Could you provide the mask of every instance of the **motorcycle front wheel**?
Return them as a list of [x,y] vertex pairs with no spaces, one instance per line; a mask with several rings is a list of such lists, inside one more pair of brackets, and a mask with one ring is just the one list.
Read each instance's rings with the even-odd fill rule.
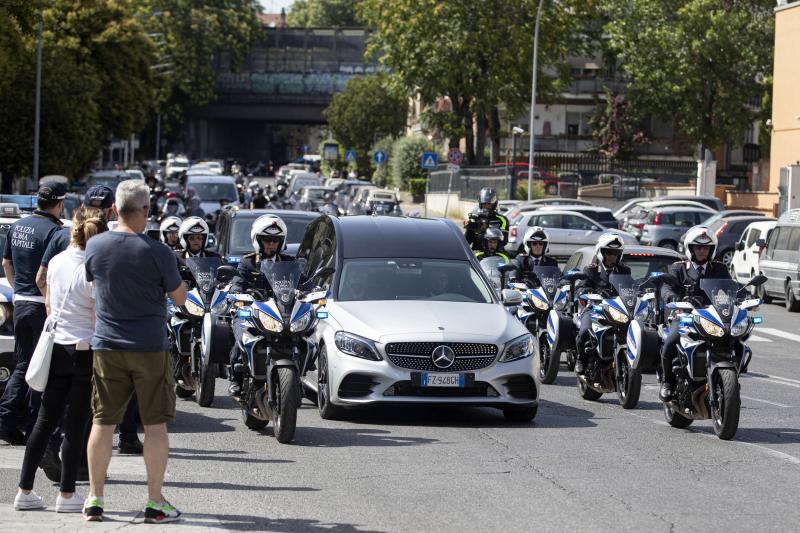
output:
[[273,428],[276,439],[282,443],[288,443],[293,439],[296,428],[297,412],[301,398],[300,393],[299,382],[296,369],[292,367],[279,367],[274,377],[275,395],[275,402]]
[[729,440],[734,437],[738,429],[741,402],[739,392],[739,386],[736,374],[734,370],[730,368],[721,368],[716,371],[717,375],[715,382],[715,389],[717,400],[717,407],[711,406],[711,414],[714,432],[721,440]]
[[[198,343],[194,349],[198,351],[197,356],[197,364],[199,371],[199,378],[197,382],[196,400],[199,405],[203,407],[208,407],[212,405],[214,400],[215,395],[216,365],[210,365],[205,363],[202,357],[200,344]],[[205,361],[208,361],[208,355]]]
[[540,380],[543,384],[552,384],[555,380],[558,374],[560,363],[560,353],[552,352],[546,338],[546,333],[539,336],[538,356],[538,372]]
[[622,347],[617,354],[617,368],[616,385],[618,398],[621,406],[625,409],[631,409],[636,407],[639,400],[641,389],[641,373],[637,370],[632,369],[627,358],[626,351]]

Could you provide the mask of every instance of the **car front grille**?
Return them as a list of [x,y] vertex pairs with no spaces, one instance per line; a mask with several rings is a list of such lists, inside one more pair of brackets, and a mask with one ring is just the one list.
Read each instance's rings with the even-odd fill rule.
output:
[[486,398],[499,397],[499,393],[489,384],[485,382],[475,382],[472,386],[463,388],[453,387],[417,387],[410,381],[399,381],[391,386],[384,392],[384,396],[424,397],[435,398],[464,398],[475,397]]
[[[393,364],[399,367],[412,370],[435,372],[461,372],[478,370],[490,366],[495,360],[497,353],[497,346],[493,344],[479,343],[467,343],[447,342],[443,343],[429,342],[398,342],[386,344],[386,352],[389,359]],[[431,355],[436,348],[443,345],[451,348],[455,354],[455,361],[449,368],[442,369],[434,365]]]

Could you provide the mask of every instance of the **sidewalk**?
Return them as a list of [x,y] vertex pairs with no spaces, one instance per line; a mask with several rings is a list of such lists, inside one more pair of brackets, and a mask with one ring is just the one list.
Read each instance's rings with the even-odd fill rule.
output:
[[196,515],[184,514],[180,521],[163,525],[143,524],[143,512],[118,511],[111,509],[106,511],[103,522],[86,522],[80,513],[56,513],[53,506],[41,510],[19,511],[14,510],[12,504],[0,504],[0,523],[2,523],[2,531],[28,531],[61,533],[66,531],[89,530],[97,532],[118,531],[126,527],[129,531],[132,526],[141,526],[142,531],[155,531],[206,532],[228,530],[217,518],[206,515]]

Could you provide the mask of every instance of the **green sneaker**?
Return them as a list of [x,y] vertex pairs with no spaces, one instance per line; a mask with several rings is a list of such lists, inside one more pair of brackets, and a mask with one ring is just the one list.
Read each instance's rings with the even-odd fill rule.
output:
[[102,497],[89,496],[85,499],[83,507],[83,515],[86,521],[103,521],[103,510],[104,502]]
[[181,515],[180,511],[165,500],[164,502],[160,504],[150,500],[145,507],[145,516],[144,521],[145,523],[156,524],[173,522],[179,520]]

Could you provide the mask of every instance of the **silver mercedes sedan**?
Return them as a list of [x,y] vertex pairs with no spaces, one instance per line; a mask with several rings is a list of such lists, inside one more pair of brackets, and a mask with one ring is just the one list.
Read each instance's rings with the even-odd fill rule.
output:
[[341,417],[342,408],[377,403],[439,403],[495,407],[501,409],[508,421],[532,421],[537,413],[539,387],[534,377],[534,340],[525,328],[509,311],[516,301],[509,292],[505,303],[484,274],[458,228],[448,220],[373,216],[358,216],[341,218],[322,217],[310,225],[297,257],[308,261],[310,273],[321,267],[334,267],[335,273],[321,283],[331,291],[325,308],[328,316],[319,322],[315,338],[319,348],[317,360],[304,379],[305,388],[316,398],[322,418]]

